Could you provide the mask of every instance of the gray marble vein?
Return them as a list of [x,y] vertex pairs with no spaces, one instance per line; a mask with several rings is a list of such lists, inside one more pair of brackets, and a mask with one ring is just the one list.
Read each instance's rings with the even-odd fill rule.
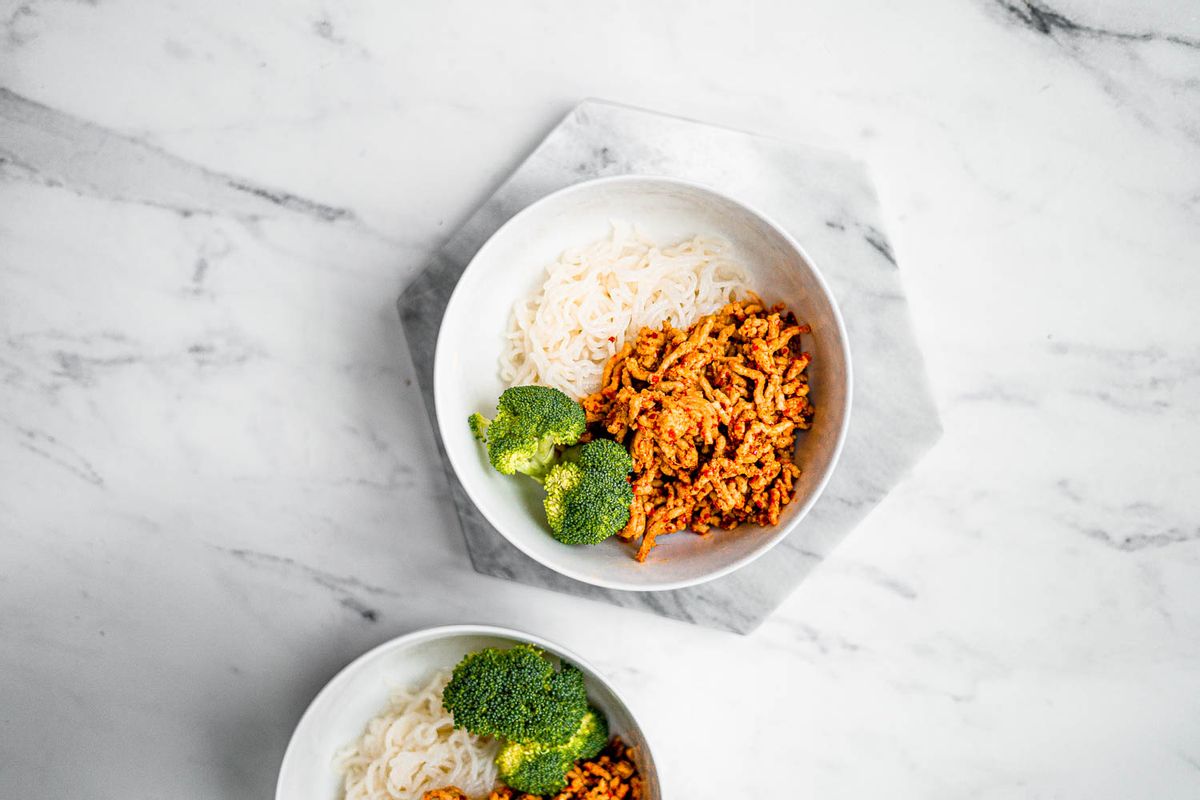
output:
[[1048,4],[1031,0],[992,0],[1027,27],[1039,33],[1049,36],[1057,34],[1123,41],[1142,42],[1160,41],[1188,48],[1200,49],[1200,39],[1176,34],[1146,30],[1128,30],[1090,24],[1077,20]]
[[[1052,51],[1088,71],[1117,107],[1140,122],[1145,128],[1159,137],[1172,130],[1183,135],[1192,145],[1200,140],[1200,104],[1196,103],[1200,92],[1200,34],[1196,17],[1171,19],[1151,13],[1150,7],[1131,7],[1132,14],[1114,14],[1102,4],[1082,4],[1065,0],[1047,4],[1036,0],[991,0],[992,9],[1013,28],[1048,43]],[[1167,30],[1166,23],[1178,26],[1176,30]]]
[[524,206],[554,190],[592,177],[631,173],[673,176],[706,183],[753,203],[781,222],[808,249],[831,283],[845,317],[852,344],[856,386],[850,434],[838,468],[825,493],[795,533],[763,557],[729,576],[695,587],[667,592],[639,593],[601,589],[561,576],[524,556],[486,523],[448,467],[452,494],[474,567],[483,573],[642,610],[701,625],[745,633],[755,629],[904,476],[941,433],[939,417],[927,385],[923,361],[912,329],[896,259],[883,231],[871,183],[860,165],[836,154],[800,148],[785,142],[598,101],[586,101],[574,109],[447,243],[406,290],[397,304],[426,405],[433,422],[432,367],[438,325],[451,291],[473,254],[500,225]]
[[[46,185],[63,187],[79,193],[156,207],[182,214],[226,214],[251,220],[281,210],[330,221],[357,219],[351,210],[317,202],[297,195],[203,168],[148,144],[57,111],[0,86],[0,165],[30,174]],[[103,158],[77,158],[78,153],[103,154]]]

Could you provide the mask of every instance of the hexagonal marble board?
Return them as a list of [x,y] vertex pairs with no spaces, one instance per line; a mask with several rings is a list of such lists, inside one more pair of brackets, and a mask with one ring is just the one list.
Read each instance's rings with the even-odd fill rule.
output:
[[746,633],[757,627],[905,475],[941,435],[940,420],[927,385],[923,359],[913,333],[899,269],[881,227],[875,191],[862,165],[843,156],[741,132],[590,99],[575,107],[433,258],[398,300],[399,311],[426,407],[435,427],[432,376],[437,332],[449,295],[472,256],[499,226],[526,205],[555,190],[592,177],[633,173],[669,176],[705,183],[763,210],[792,234],[821,267],[840,305],[850,337],[855,381],[849,435],[839,464],[824,493],[796,531],[761,558],[729,576],[688,589],[641,593],[601,589],[561,576],[525,556],[494,530],[472,504],[444,458],[452,494],[474,567],[482,573],[654,613],[700,625]]

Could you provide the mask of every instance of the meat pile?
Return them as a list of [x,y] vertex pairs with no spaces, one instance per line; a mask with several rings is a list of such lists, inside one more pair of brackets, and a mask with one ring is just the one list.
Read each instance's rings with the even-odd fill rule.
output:
[[714,527],[730,530],[744,522],[775,526],[783,506],[792,500],[794,479],[801,473],[793,461],[796,429],[809,429],[813,416],[806,371],[812,357],[800,349],[800,335],[811,331],[781,304],[767,309],[759,298],[751,294],[747,300],[731,303],[683,331],[664,323],[661,329],[645,328],[612,357],[604,369],[602,388],[582,401],[590,425],[628,447],[634,462],[634,499],[629,523],[618,536],[638,546],[636,559],[644,561],[660,535],[686,529],[704,534]]

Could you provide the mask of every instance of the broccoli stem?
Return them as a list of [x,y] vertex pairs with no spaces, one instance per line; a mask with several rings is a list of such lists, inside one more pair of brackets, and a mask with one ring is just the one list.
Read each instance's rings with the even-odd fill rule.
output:
[[551,439],[547,438],[541,442],[533,459],[539,466],[526,473],[530,478],[543,485],[547,474],[556,462],[557,450],[555,445]]

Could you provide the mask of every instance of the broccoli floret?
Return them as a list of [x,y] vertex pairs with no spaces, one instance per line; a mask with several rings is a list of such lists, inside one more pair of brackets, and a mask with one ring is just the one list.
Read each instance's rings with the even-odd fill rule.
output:
[[508,742],[500,750],[495,761],[501,782],[517,791],[541,796],[554,795],[566,787],[566,773],[570,770],[571,762],[564,763],[563,756],[557,749],[538,745],[524,745],[514,742]]
[[486,433],[490,424],[489,420],[479,413],[475,413],[469,416],[468,421],[469,426],[474,437],[481,442],[486,442]]
[[553,795],[566,786],[566,775],[577,760],[592,758],[599,754],[609,740],[606,720],[598,710],[589,708],[571,739],[562,745],[550,747],[544,745],[509,742],[502,747],[495,759],[501,781],[511,788],[536,795]]
[[588,707],[583,675],[576,667],[564,663],[559,671],[533,645],[521,644],[509,649],[488,648],[468,655],[460,661],[443,693],[443,706],[453,715],[455,725],[478,735],[500,736],[518,742],[554,746],[567,742],[577,730]]
[[555,538],[567,544],[596,544],[619,532],[628,522],[634,493],[627,477],[633,468],[632,459],[622,446],[610,440],[598,439],[584,445],[580,450],[577,462],[565,462],[555,465],[546,476],[544,486],[547,492],[544,505],[547,518]]
[[607,722],[603,714],[597,709],[590,706],[574,735],[562,748],[573,755],[572,762],[581,759],[590,759],[596,757],[608,743],[609,733]]
[[554,460],[556,446],[567,446],[578,442],[586,427],[586,416],[581,406],[560,390],[538,386],[519,386],[507,389],[499,397],[496,418],[489,420],[478,413],[469,416],[469,425],[476,438],[486,439],[489,460],[495,469],[508,476],[520,472],[541,480]]

